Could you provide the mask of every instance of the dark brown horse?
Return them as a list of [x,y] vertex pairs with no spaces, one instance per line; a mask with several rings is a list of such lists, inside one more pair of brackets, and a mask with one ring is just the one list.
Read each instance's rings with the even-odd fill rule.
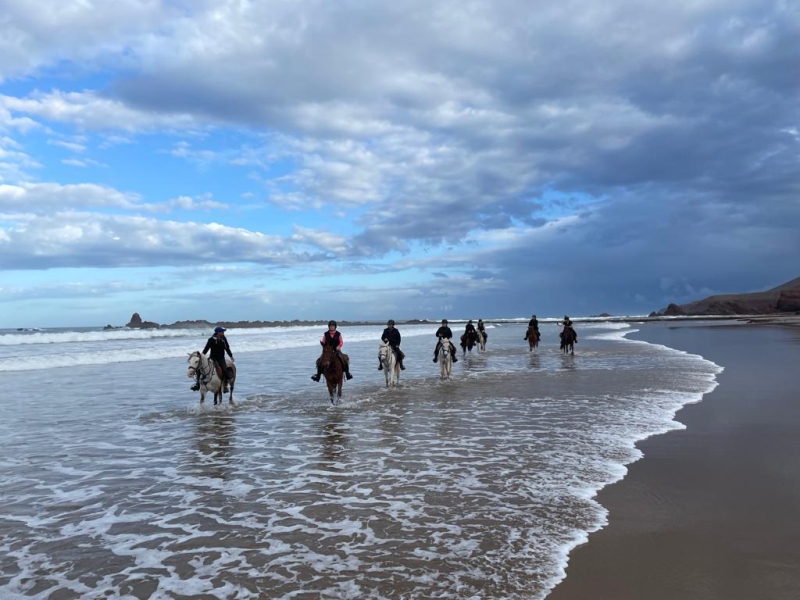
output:
[[343,369],[342,360],[346,359],[345,355],[341,355],[335,351],[335,349],[329,346],[325,346],[319,359],[326,382],[331,404],[336,405],[340,402],[341,398],[343,382]]
[[529,325],[525,339],[529,342],[529,351],[531,351],[538,347],[540,338],[539,334],[535,327]]
[[468,351],[472,352],[471,351],[476,344],[478,340],[477,332],[475,330],[471,330],[461,335],[460,341],[460,345],[464,354]]
[[570,354],[574,355],[574,344],[577,339],[576,333],[572,327],[564,327],[561,336],[561,342],[560,347],[561,351],[565,354]]

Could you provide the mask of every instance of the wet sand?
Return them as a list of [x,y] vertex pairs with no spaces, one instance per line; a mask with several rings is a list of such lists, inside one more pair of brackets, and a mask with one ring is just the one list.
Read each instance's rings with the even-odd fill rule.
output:
[[677,600],[681,599],[758,600],[786,600],[800,598],[800,328],[771,325],[680,325],[670,327],[645,325],[632,337],[703,355],[726,369],[718,376],[719,386],[699,403],[685,407],[675,417],[687,428],[651,438],[639,444],[645,458],[629,466],[629,474],[621,481],[602,490],[596,499],[610,511],[608,525],[571,553],[566,578],[549,595],[547,600]]

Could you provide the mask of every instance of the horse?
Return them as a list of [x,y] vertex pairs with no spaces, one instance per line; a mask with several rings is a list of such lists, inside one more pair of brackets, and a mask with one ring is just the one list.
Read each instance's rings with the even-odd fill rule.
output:
[[[187,374],[188,377],[193,379],[199,376],[200,390],[200,404],[204,403],[205,396],[208,391],[213,392],[214,405],[222,404],[224,391],[223,393],[222,381],[217,371],[216,364],[198,350],[188,354],[189,368]],[[234,404],[233,397],[234,387],[236,376],[236,367],[233,362],[228,365],[232,372],[232,377],[228,380],[229,390],[229,395],[228,400],[229,404]]]
[[477,342],[479,347],[481,351],[485,351],[486,341],[486,335],[483,331],[479,330],[477,330]]
[[341,400],[343,381],[343,366],[340,358],[334,348],[329,346],[325,346],[319,359],[326,382],[330,401],[333,406],[338,405]]
[[386,387],[393,387],[399,383],[400,375],[400,367],[395,353],[390,344],[386,342],[382,342],[379,347],[378,357],[384,373],[386,382]]
[[441,338],[441,342],[438,354],[438,361],[440,365],[440,379],[450,379],[452,372],[452,359],[450,339],[448,338]]
[[535,327],[529,326],[527,331],[526,338],[529,344],[529,351],[531,351],[538,347],[540,338],[539,334]]
[[561,338],[560,350],[565,354],[570,354],[574,355],[574,343],[577,338],[576,332],[570,327],[565,327],[562,333]]
[[470,331],[463,334],[460,339],[460,344],[462,348],[462,351],[465,355],[467,351],[471,351],[477,341],[477,331]]

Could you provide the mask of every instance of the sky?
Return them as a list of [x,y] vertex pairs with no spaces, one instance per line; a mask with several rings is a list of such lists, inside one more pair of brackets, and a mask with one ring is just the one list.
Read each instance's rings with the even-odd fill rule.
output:
[[135,311],[155,322],[318,319],[360,320],[577,316],[603,313],[637,315],[714,294],[763,291],[800,275],[800,4],[787,0],[688,0],[668,3],[634,0],[369,0],[326,2],[311,0],[0,0],[0,328],[124,325]]

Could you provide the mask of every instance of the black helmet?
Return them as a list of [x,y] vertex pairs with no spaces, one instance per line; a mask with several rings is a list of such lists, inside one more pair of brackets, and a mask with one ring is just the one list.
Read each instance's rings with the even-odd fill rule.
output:
[[470,319],[468,322],[468,324],[472,324],[474,322]]
[[569,318],[566,314],[564,317],[565,320],[569,320]]
[[392,319],[390,319],[386,325],[393,326],[395,325],[395,321]]
[[331,326],[337,327],[337,325],[336,321],[332,320],[328,322],[328,326],[330,327]]
[[446,324],[448,323],[447,319],[443,319],[442,322],[442,324]]

